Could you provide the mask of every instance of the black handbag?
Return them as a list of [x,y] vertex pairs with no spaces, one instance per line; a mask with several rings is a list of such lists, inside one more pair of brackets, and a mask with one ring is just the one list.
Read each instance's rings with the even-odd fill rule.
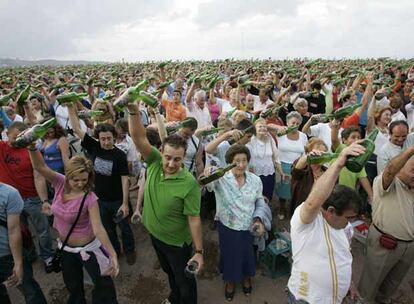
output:
[[68,233],[63,243],[61,248],[57,248],[52,259],[51,263],[52,267],[51,267],[53,272],[58,273],[61,271],[61,261],[63,253],[63,250],[66,245],[68,240],[74,229],[80,217],[84,204],[86,198],[88,194],[88,192],[86,192],[82,200],[77,216]]

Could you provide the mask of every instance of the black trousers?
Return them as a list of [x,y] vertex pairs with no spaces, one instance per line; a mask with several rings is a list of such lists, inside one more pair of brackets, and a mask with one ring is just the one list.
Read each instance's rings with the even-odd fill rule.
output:
[[119,241],[117,232],[116,228],[117,226],[121,229],[122,247],[124,254],[127,254],[135,251],[135,244],[134,235],[131,227],[128,221],[128,217],[123,219],[117,224],[113,220],[122,204],[122,201],[107,201],[99,200],[99,207],[101,218],[102,223],[107,233],[112,245],[118,256],[121,254],[121,246]]
[[167,274],[171,291],[168,300],[173,304],[197,304],[197,289],[196,280],[193,278],[191,279],[185,276],[184,271],[188,261],[192,256],[192,245],[184,245],[180,247],[169,245],[157,239],[151,235],[152,243],[158,257],[162,269]]
[[94,288],[92,292],[92,303],[97,304],[110,304],[117,303],[115,286],[111,277],[109,276],[101,276],[99,266],[94,253],[92,252],[87,252],[90,256],[87,261],[83,261],[79,253],[70,253],[63,250],[62,263],[62,271],[64,282],[70,294],[68,304],[86,304],[84,291],[83,270],[83,266],[84,266],[91,278],[94,284]]

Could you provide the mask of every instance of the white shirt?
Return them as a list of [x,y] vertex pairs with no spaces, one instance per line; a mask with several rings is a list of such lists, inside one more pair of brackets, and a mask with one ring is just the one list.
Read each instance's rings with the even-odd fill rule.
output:
[[254,104],[253,108],[254,112],[259,111],[266,109],[268,105],[270,105],[274,104],[274,102],[268,98],[266,102],[262,103],[260,100],[259,96],[254,96]]
[[407,119],[403,113],[399,110],[396,113],[392,114],[391,121],[391,122],[399,120],[403,120],[406,121]]
[[379,149],[377,156],[377,170],[378,174],[382,173],[386,166],[391,160],[393,158],[400,154],[402,151],[402,147],[395,145],[389,141]]
[[329,152],[331,149],[332,142],[331,137],[331,128],[328,123],[319,123],[315,125],[310,127],[310,131],[308,133],[309,136],[313,136],[322,139],[323,141],[327,146]]
[[380,131],[377,136],[374,143],[375,143],[375,147],[374,154],[377,155],[381,152],[379,152],[381,148],[389,142],[389,135],[387,134],[385,134]]
[[[185,167],[192,173],[196,172],[195,168],[196,168],[195,158],[196,158],[197,149],[199,146],[199,140],[196,136],[192,136],[192,138],[190,137],[187,141],[187,148],[184,160],[183,161]],[[191,171],[190,169],[191,166]]]
[[335,229],[330,226],[323,217],[320,211],[313,223],[307,224],[303,224],[299,214],[303,204],[297,207],[291,220],[292,255],[293,259],[292,269],[288,284],[289,291],[299,300],[304,300],[311,304],[340,304],[347,293],[351,284],[352,268],[352,255],[350,249],[350,244],[345,229]]
[[407,122],[409,126],[409,130],[411,130],[414,126],[414,105],[412,103],[408,103],[405,107],[407,114]]
[[276,146],[274,139],[270,136],[264,141],[260,140],[255,136],[253,136],[250,142],[245,146],[249,148],[251,155],[250,166],[255,174],[260,176],[266,176],[271,175],[275,173],[275,163],[280,163],[279,156],[279,152]]
[[[59,125],[60,125],[65,129],[71,128],[72,130],[72,127],[69,120],[69,115],[67,107],[65,106],[59,105],[56,101],[54,107],[55,112],[55,116]],[[79,120],[81,130],[85,132],[87,131],[87,127],[83,120]]]
[[280,161],[286,163],[291,164],[304,153],[304,146],[306,145],[307,141],[307,137],[304,133],[300,132],[299,133],[299,139],[297,140],[290,140],[286,135],[279,137],[278,138],[278,147],[280,154],[279,159],[280,157]]
[[212,122],[211,118],[210,113],[206,104],[204,106],[202,110],[195,102],[192,102],[192,105],[188,106],[186,110],[187,117],[193,117],[197,120],[198,124],[198,128],[204,128],[208,126],[212,126]]

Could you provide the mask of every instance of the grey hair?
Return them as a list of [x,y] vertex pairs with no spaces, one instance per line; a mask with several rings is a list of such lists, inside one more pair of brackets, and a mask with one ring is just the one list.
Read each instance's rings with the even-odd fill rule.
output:
[[203,99],[205,100],[206,98],[206,92],[203,90],[201,89],[197,91],[196,92],[194,96],[195,97],[199,96]]
[[296,111],[293,111],[289,113],[286,117],[286,121],[288,121],[292,118],[297,118],[299,120],[299,124],[301,124],[303,120],[303,119],[301,115],[301,114]]
[[297,109],[300,104],[304,104],[308,105],[308,103],[306,99],[302,98],[299,98],[294,102],[293,107],[296,111]]

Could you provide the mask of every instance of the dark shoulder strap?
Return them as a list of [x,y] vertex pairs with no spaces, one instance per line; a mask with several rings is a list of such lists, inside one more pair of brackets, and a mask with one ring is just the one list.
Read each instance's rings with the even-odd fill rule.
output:
[[7,222],[1,219],[0,220],[0,226],[5,226],[3,227],[8,228]]
[[69,231],[69,232],[66,237],[63,243],[62,244],[61,251],[66,246],[67,242],[75,227],[80,217],[84,204],[84,203],[89,192],[86,192],[83,197],[78,213],[76,218]]
[[194,165],[195,159],[197,155],[198,151],[201,141],[200,140],[198,145],[197,145],[192,135],[191,138],[192,143],[194,146],[196,150],[194,156],[193,156],[191,164],[189,170],[191,172]]

